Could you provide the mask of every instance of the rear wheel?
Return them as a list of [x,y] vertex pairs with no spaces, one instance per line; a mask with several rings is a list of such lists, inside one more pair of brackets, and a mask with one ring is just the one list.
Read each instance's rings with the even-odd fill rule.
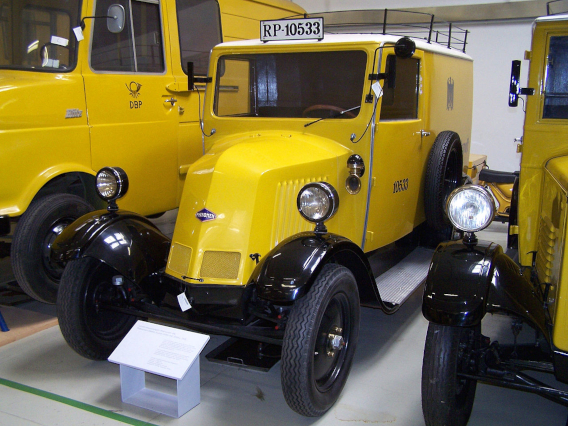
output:
[[470,327],[457,327],[445,326],[429,323],[424,353],[422,373],[422,408],[426,426],[465,426],[470,416],[474,401],[477,381],[461,377],[458,373],[466,373],[472,370],[473,358],[476,348],[479,348],[480,338],[480,326]]
[[354,275],[346,268],[340,265],[330,264],[324,267],[306,296],[296,302],[287,322],[282,351],[281,377],[284,396],[289,406],[295,411],[305,416],[321,416],[336,402],[346,382],[352,362],[358,338],[360,309],[358,291]]
[[69,345],[78,353],[87,358],[97,360],[106,360],[111,353],[118,345],[136,321],[136,317],[104,309],[102,303],[117,303],[125,298],[120,287],[112,284],[112,277],[117,274],[114,269],[98,260],[88,257],[76,260],[72,261],[67,265],[62,276],[57,301],[57,314],[62,334]]
[[93,210],[92,206],[79,196],[68,194],[53,194],[34,201],[28,208],[17,224],[11,248],[11,263],[14,274],[21,288],[31,297],[39,301],[52,304],[56,302],[57,291],[64,264],[52,261],[50,256],[51,244],[62,231],[66,227],[78,218]]

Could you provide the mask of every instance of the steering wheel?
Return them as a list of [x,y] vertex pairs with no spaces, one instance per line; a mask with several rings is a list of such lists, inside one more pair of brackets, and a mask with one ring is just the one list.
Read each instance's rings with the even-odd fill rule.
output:
[[[302,112],[302,116],[306,118],[310,118],[308,114],[312,111],[320,110],[324,110],[333,111],[339,113],[340,113],[346,110],[337,106],[322,104],[317,104],[311,106],[307,108]],[[341,114],[350,118],[354,118],[357,116],[350,111]]]

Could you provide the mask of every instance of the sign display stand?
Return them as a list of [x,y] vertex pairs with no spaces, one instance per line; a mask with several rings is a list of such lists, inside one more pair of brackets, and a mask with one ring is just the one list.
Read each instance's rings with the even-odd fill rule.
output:
[[[134,405],[152,410],[159,413],[178,418],[200,403],[200,375],[199,356],[209,339],[209,336],[152,323],[138,321],[129,332],[107,360],[120,365],[121,391],[122,401]],[[146,387],[146,372],[176,381],[177,394],[173,395]]]

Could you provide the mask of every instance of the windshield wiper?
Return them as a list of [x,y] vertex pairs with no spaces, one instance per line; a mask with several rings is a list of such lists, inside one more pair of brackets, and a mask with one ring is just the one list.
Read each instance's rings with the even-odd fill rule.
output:
[[335,114],[328,117],[323,117],[316,120],[312,122],[305,124],[304,127],[308,127],[309,126],[325,119],[334,118],[340,117],[346,113],[350,112],[357,109],[360,109],[360,105],[338,112],[335,113]]

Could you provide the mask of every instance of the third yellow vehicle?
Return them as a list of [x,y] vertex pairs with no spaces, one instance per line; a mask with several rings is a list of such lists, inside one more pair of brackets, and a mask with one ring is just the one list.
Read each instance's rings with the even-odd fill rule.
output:
[[[508,252],[495,242],[478,240],[475,233],[489,225],[495,213],[495,205],[490,194],[481,186],[469,185],[457,189],[448,197],[448,215],[454,225],[464,233],[464,240],[445,242],[439,245],[433,257],[426,283],[423,301],[423,314],[430,322],[426,339],[422,376],[422,405],[426,426],[446,424],[466,426],[472,410],[478,381],[533,393],[568,407],[568,391],[542,378],[543,373],[551,373],[559,382],[568,383],[568,260],[566,251],[568,199],[568,44],[568,13],[538,18],[534,23],[531,49],[524,57],[530,61],[528,88],[521,88],[519,81],[521,61],[514,61],[512,67],[509,104],[516,107],[520,95],[527,95],[520,175],[513,189],[509,227]],[[488,313],[501,315],[510,319],[510,333],[482,331],[482,320]],[[522,335],[523,327],[530,332]]]

